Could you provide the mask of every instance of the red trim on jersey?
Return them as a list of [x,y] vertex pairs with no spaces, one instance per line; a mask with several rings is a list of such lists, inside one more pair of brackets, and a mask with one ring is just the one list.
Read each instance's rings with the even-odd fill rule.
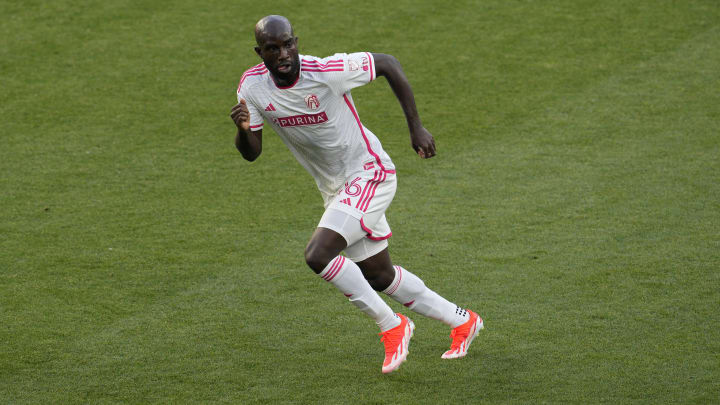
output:
[[301,66],[305,67],[307,71],[344,71],[344,63],[341,58],[340,60],[333,60],[323,64],[318,61],[314,60],[302,60]]
[[343,97],[346,103],[350,109],[354,116],[364,140],[369,153],[375,158],[380,168],[384,171],[386,170],[382,163],[380,158],[372,149],[370,145],[369,141],[364,132],[363,126],[355,109],[351,101],[348,99],[347,94],[344,94]]
[[322,66],[326,66],[335,65],[344,66],[344,64],[342,60],[331,61],[325,62],[327,63],[322,63],[318,61],[312,60],[302,60],[301,64],[311,65]]
[[269,71],[266,69],[260,69],[255,71],[246,73],[243,78],[242,80],[243,80],[249,76],[256,75],[261,75],[266,73]]
[[263,127],[264,124],[262,123],[258,125],[251,125],[250,128],[252,129],[259,128]]
[[[302,61],[309,62],[315,62],[319,63],[319,61],[315,59],[302,59]],[[343,61],[342,57],[341,59],[330,60],[327,62],[325,63],[341,62]]]
[[246,71],[245,73],[248,73],[259,70],[266,69],[266,67],[263,62],[259,64],[254,66]]
[[316,60],[310,60],[302,59],[302,63],[309,64],[318,65],[322,67],[331,65],[332,64],[341,64],[342,67],[344,64],[342,59],[332,60],[330,60],[325,63],[324,64]]
[[368,52],[364,52],[368,55],[369,60],[370,74],[370,81],[373,81],[374,79],[374,72],[373,68],[374,62],[374,58]]
[[303,70],[307,72],[341,72],[345,70],[343,68],[339,68],[331,69],[333,68],[323,69],[307,68]]
[[324,65],[320,64],[318,64],[304,63],[303,61],[302,66],[306,67],[319,68],[342,68],[345,66],[342,64],[336,63]]
[[241,77],[240,81],[239,82],[238,89],[237,91],[239,92],[242,85],[245,80],[248,76],[257,75],[263,74],[267,72],[267,69],[263,62],[245,71]]
[[344,65],[338,64],[323,65],[311,64],[307,64],[303,63],[302,66],[306,68],[320,69],[324,69],[337,68],[344,69]]
[[246,79],[250,76],[259,75],[263,75],[269,72],[268,71],[267,69],[263,70],[262,70],[250,73],[247,74],[242,77],[240,82],[238,86],[238,92],[239,92],[242,85]]
[[363,219],[361,217],[360,224],[362,229],[368,234],[365,236],[374,241],[379,241],[387,239],[391,237],[392,236],[392,232],[384,236],[378,237],[373,236],[372,234],[372,230],[368,228],[364,225]]

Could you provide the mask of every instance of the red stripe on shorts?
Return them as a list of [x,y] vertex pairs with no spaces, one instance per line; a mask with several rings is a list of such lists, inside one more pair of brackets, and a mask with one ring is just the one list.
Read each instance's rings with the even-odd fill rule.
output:
[[366,197],[368,191],[372,185],[371,183],[379,179],[379,176],[380,172],[376,170],[373,179],[369,181],[366,183],[361,195],[356,205],[356,208],[359,208]]
[[380,183],[384,182],[386,178],[386,174],[382,171],[381,176],[381,177],[378,181],[374,182],[373,186],[369,193],[369,195],[365,202],[360,208],[361,211],[365,212],[369,206],[370,201],[371,201],[375,194],[376,190]]

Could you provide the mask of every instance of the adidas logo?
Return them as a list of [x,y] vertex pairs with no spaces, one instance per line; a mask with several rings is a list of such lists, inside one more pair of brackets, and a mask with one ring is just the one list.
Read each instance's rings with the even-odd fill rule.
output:
[[274,107],[271,102],[265,109],[265,111],[276,111],[275,107]]
[[347,198],[340,201],[340,202],[348,205],[351,206],[351,203],[350,198]]

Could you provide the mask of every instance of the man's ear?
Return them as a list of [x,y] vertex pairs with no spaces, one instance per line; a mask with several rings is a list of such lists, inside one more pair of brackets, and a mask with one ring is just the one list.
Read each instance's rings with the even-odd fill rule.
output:
[[258,56],[260,56],[262,59],[261,51],[260,47],[255,47],[254,49]]

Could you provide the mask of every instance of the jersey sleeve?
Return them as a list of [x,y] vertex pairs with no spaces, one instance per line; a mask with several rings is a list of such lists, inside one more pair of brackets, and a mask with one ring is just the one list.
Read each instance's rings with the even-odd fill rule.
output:
[[338,72],[333,72],[332,79],[332,86],[338,94],[343,94],[354,88],[367,84],[376,78],[374,59],[370,52],[358,52],[347,54],[337,54],[329,58],[330,62],[341,65],[335,61],[342,61],[342,71]]
[[250,129],[253,131],[260,131],[263,127],[263,117],[257,107],[250,94],[245,94],[248,93],[245,86],[244,88],[242,84],[238,87],[237,96],[238,104],[240,101],[240,99],[245,99],[248,110],[250,114]]

